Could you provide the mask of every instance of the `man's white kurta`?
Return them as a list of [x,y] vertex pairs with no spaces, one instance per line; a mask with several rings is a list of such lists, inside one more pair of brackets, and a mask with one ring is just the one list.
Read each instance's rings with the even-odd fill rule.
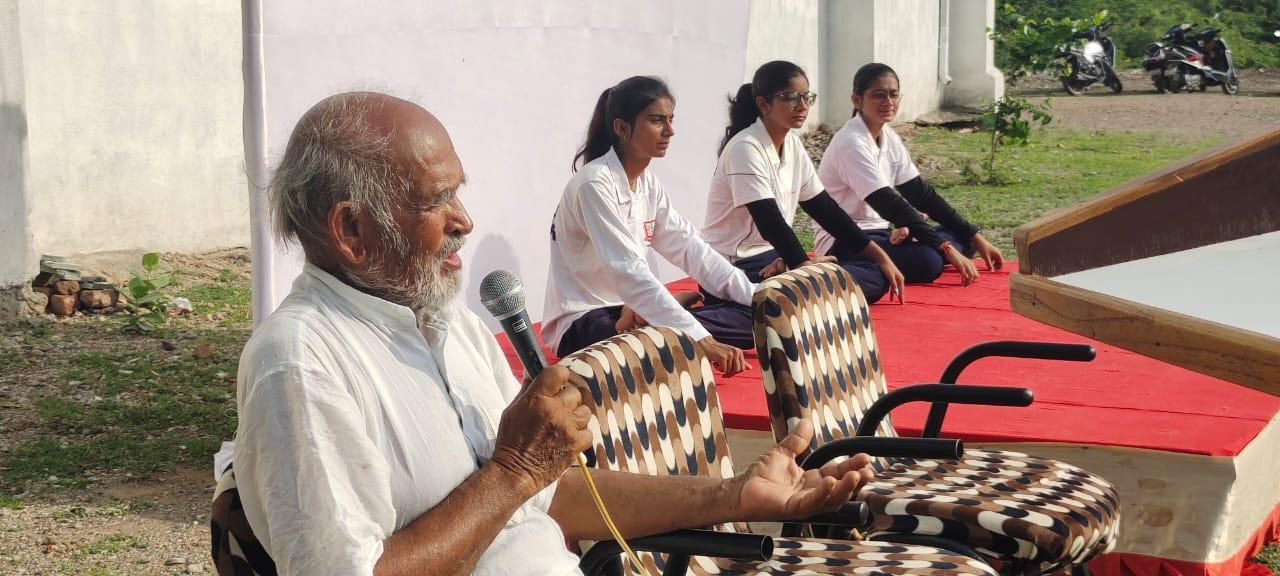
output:
[[[454,305],[432,321],[420,324],[411,310],[361,292],[308,264],[283,303],[255,332],[242,354],[238,378],[238,425],[233,466],[249,524],[284,575],[369,575],[384,548],[381,542],[440,502],[492,455],[500,415],[520,388],[495,340],[479,319],[462,305]],[[521,506],[481,557],[474,574],[577,574],[577,559],[566,550],[562,532],[547,512],[555,488],[554,484]]]

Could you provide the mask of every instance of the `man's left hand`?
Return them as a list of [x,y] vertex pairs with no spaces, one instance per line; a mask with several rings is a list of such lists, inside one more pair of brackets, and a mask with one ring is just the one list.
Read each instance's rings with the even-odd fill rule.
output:
[[866,454],[858,454],[839,463],[829,463],[820,469],[805,471],[796,462],[796,456],[807,449],[813,433],[813,424],[806,419],[801,421],[783,441],[764,453],[733,481],[737,494],[738,517],[750,521],[772,521],[799,520],[812,515],[834,510],[852,498],[874,475],[869,467],[870,459]]

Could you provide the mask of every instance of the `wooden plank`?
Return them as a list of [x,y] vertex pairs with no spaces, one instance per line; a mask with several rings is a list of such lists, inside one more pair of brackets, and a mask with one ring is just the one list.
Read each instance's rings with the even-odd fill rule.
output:
[[1280,339],[1145,305],[1064,284],[1053,280],[1019,272],[1010,275],[1010,296],[1012,309],[1022,315],[1040,322],[1192,370],[1280,397]]
[[1013,235],[1021,272],[1048,277],[1280,230],[1280,177],[1275,172],[1280,163],[1280,126],[1260,134],[1219,148],[1169,168],[1116,187],[1078,205],[1057,210],[1019,227]]

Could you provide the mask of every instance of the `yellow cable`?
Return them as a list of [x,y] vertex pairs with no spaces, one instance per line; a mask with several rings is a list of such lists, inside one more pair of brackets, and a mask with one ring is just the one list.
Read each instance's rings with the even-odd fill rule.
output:
[[644,576],[651,576],[645,567],[621,535],[608,512],[590,474],[588,467],[581,453],[577,455],[577,462],[585,480],[589,491],[602,518],[613,537],[619,544],[637,571]]

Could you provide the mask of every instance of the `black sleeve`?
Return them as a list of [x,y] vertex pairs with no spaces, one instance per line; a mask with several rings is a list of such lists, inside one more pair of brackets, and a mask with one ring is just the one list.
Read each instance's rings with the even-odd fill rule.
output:
[[762,237],[770,243],[791,269],[798,266],[809,259],[808,255],[790,227],[786,223],[774,198],[769,198],[751,202],[745,205]]
[[854,251],[861,251],[871,240],[829,194],[824,191],[810,199],[800,202],[800,206],[813,220],[834,237],[836,241]]
[[865,201],[882,217],[899,227],[908,227],[911,237],[928,246],[936,248],[940,246],[944,240],[905,199],[890,187],[885,187],[875,191],[866,197]]
[[917,177],[897,187],[902,196],[913,206],[947,229],[966,239],[977,233],[979,229],[966,220],[939,194],[926,182],[921,177]]

